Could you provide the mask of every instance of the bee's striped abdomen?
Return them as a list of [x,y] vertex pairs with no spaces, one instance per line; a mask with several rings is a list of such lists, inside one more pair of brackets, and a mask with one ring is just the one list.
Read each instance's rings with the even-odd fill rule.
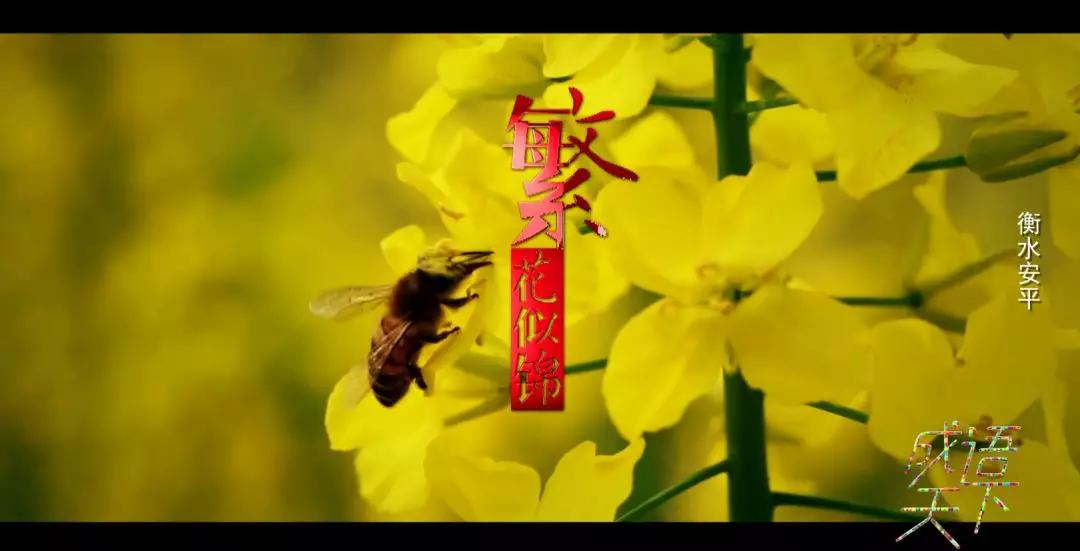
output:
[[[369,380],[373,393],[382,405],[389,407],[401,400],[408,390],[413,378],[407,366],[413,359],[418,347],[403,334],[397,341],[391,344],[392,348],[383,357],[381,363],[374,358],[369,359]],[[395,317],[387,315],[382,321],[373,335],[371,344],[373,350],[381,345],[387,344],[386,339],[406,322]]]

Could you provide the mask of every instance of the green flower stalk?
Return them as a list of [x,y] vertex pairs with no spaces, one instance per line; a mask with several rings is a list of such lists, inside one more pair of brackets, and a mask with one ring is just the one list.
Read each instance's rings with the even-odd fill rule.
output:
[[[729,458],[729,512],[731,521],[771,521],[773,512],[768,479],[765,440],[764,395],[761,391],[750,387],[739,371],[724,374],[724,390]],[[712,112],[715,126],[718,160],[718,179],[732,174],[745,175],[749,173],[751,166],[748,119],[739,108],[746,102],[746,71],[742,35],[719,36],[712,47],[714,60],[714,108]]]

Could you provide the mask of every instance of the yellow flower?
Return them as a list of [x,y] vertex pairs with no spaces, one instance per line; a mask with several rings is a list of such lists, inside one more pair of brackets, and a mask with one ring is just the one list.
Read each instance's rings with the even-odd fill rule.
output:
[[[636,285],[667,297],[632,318],[615,339],[605,374],[603,393],[614,423],[624,437],[631,438],[675,424],[691,401],[713,390],[724,367],[741,369],[749,382],[775,397],[790,401],[847,398],[865,378],[868,351],[864,328],[849,308],[816,293],[785,288],[774,270],[811,232],[821,213],[818,185],[811,169],[803,163],[783,169],[759,162],[747,176],[731,176],[718,183],[705,178],[681,145],[687,141],[667,115],[658,112],[642,120],[612,147],[618,162],[635,165],[642,179],[637,183],[614,181],[601,190],[596,213],[610,228],[609,244],[615,265]],[[798,361],[778,362],[779,354]],[[651,151],[660,152],[650,167]],[[739,303],[735,297],[753,292]]]
[[515,95],[539,92],[546,83],[545,75],[541,72],[544,50],[540,38],[534,35],[484,35],[479,37],[459,37],[460,41],[466,44],[462,47],[448,49],[440,55],[437,68],[439,84],[450,96],[460,100],[479,98],[511,98]]
[[[949,208],[949,193],[959,180],[956,172],[937,171],[927,175],[909,175],[896,184],[858,201],[828,185],[822,185],[824,212],[821,221],[804,244],[782,266],[797,277],[796,283],[802,288],[813,289],[835,296],[904,298],[914,291],[934,290],[923,294],[917,313],[943,314],[962,319],[1012,284],[1008,291],[1015,293],[1015,266],[1002,259],[979,272],[944,286],[940,284],[961,270],[1007,252],[1015,246],[1015,238],[999,241],[993,249],[984,249],[975,235],[957,225]],[[860,308],[860,315],[868,323],[912,314],[908,308]],[[1015,234],[1014,214],[995,222]]]
[[387,125],[387,136],[391,144],[408,160],[426,166],[438,165],[454,133],[467,126],[489,141],[498,140],[515,96],[521,94],[537,99],[537,106],[565,107],[569,104],[568,87],[578,87],[585,97],[582,116],[601,110],[613,110],[619,120],[634,117],[644,110],[658,83],[672,90],[696,90],[711,84],[711,71],[704,69],[711,54],[707,47],[696,41],[679,44],[679,37],[664,38],[660,35],[555,34],[551,35],[485,35],[478,37],[455,37],[454,46],[441,53],[438,64],[438,81],[427,90],[410,111],[391,118]]
[[913,189],[913,194],[928,215],[928,239],[926,255],[913,280],[916,284],[945,277],[951,274],[963,266],[979,259],[980,251],[974,236],[958,229],[949,218],[946,205],[946,187],[947,173],[939,171],[928,176],[925,182]]
[[[1040,399],[1011,424],[1020,425],[1018,451],[1006,454],[1008,461],[1005,480],[1020,482],[1017,488],[994,488],[990,495],[1000,497],[1011,510],[1005,513],[993,506],[988,507],[983,521],[1080,521],[1080,472],[1076,469],[1080,455],[1074,443],[1080,438],[1080,427],[1074,402],[1080,390],[1080,378],[1076,370],[1080,365],[1080,354],[1074,351],[1059,355],[1059,370]],[[984,492],[983,488],[968,488],[948,497],[949,504],[960,506],[959,518],[969,522],[976,520]],[[952,456],[951,463],[958,472],[948,476],[942,471],[932,471],[930,483],[940,486],[956,484],[969,450],[965,448]],[[972,460],[972,467],[986,454],[977,454]]]
[[911,181],[898,183],[860,200],[854,199],[833,185],[821,184],[820,190],[823,206],[821,220],[802,246],[782,266],[798,277],[805,285],[834,296],[901,296],[910,284],[910,275],[918,269],[925,247],[927,216],[913,193]]
[[386,132],[388,141],[404,158],[417,163],[423,163],[429,156],[429,152],[434,142],[437,144],[441,137],[436,130],[445,117],[454,109],[458,102],[446,92],[444,88],[436,84],[428,89],[418,100],[410,111],[396,115],[387,122]]
[[874,370],[871,397],[870,434],[877,446],[897,459],[907,459],[915,436],[922,431],[933,430],[954,419],[967,426],[986,416],[1002,424],[1009,424],[1045,392],[1057,366],[1050,320],[1046,313],[1037,309],[1029,312],[1013,300],[1001,298],[984,305],[969,317],[963,343],[955,353],[944,332],[923,320],[909,319],[884,322],[873,328]]
[[610,521],[614,519],[617,508],[630,494],[633,483],[633,471],[644,450],[644,441],[638,438],[620,452],[609,456],[597,455],[596,443],[586,441],[567,452],[558,463],[541,491],[541,476],[535,469],[521,463],[471,456],[454,446],[451,439],[441,438],[433,442],[425,466],[425,475],[431,483],[433,492],[464,521]]
[[1048,175],[1049,181],[1048,189],[1050,209],[1048,213],[1049,230],[1057,246],[1074,260],[1080,261],[1080,201],[1080,164],[1074,163],[1050,170]]
[[[1020,482],[1018,487],[992,489],[983,519],[984,523],[1001,522],[1048,522],[1080,520],[1080,474],[1066,456],[1043,443],[1025,437],[1018,451],[1009,454],[1005,480]],[[946,497],[947,504],[961,507],[957,517],[966,522],[975,522],[986,488],[966,487]],[[964,462],[968,455],[968,448],[956,448],[950,455],[950,462],[956,472],[948,474],[936,466],[931,472],[929,481],[923,486],[957,486]],[[972,460],[970,479],[985,481],[974,474],[976,462],[987,455],[976,453]],[[1009,507],[1009,511],[1003,511],[991,502],[997,496]],[[979,536],[991,537],[991,529],[984,525]],[[931,494],[917,494],[920,499]],[[916,504],[926,506],[928,502]]]
[[[1067,136],[1053,147],[1053,153],[1066,155],[1080,152],[1080,53],[1075,46],[1075,38],[1050,35],[1015,35],[1008,40],[996,35],[956,35],[943,41],[943,47],[973,60],[1000,65],[1017,71],[1020,75],[1014,84],[996,98],[995,105],[1000,111],[1022,112],[1027,114],[1025,120],[1035,127],[1062,130]],[[1055,244],[1073,259],[1080,259],[1080,188],[1080,163],[1075,161],[1047,170],[1048,188],[1046,192],[1049,208],[1046,225]]]
[[[476,394],[481,399],[496,395],[496,391],[482,379],[451,371],[448,379],[443,380],[448,367],[466,350],[482,329],[482,309],[474,303],[448,314],[447,321],[462,328],[462,332],[436,345],[425,347],[418,360],[428,386],[428,396],[413,387],[395,407],[388,408],[379,404],[370,391],[367,363],[363,362],[349,370],[333,389],[328,401],[325,417],[325,425],[332,449],[340,451],[358,450],[355,465],[360,481],[361,495],[380,511],[395,513],[418,508],[427,503],[427,485],[421,473],[427,446],[442,430],[445,417],[477,403]],[[423,233],[417,226],[408,226],[395,232],[382,241],[382,246],[387,262],[399,276],[415,268],[417,256],[427,242]],[[458,390],[462,387],[480,390],[471,398],[461,399]],[[357,354],[366,356],[368,350],[362,349]],[[365,318],[374,324],[377,317]],[[483,277],[481,269],[475,277]]]
[[[1042,257],[1036,261],[1042,271],[1042,304],[1051,312],[1060,345],[1074,346],[1080,322],[1074,308],[1080,289],[1076,273],[1080,252],[1080,211],[1076,211],[1080,178],[1080,164],[1075,161],[1007,182],[989,185],[967,171],[956,171],[949,174],[945,204],[957,228],[973,235],[980,247],[989,254],[1014,247],[1019,239],[1016,222],[1021,211],[1040,213],[1043,219],[1039,240]],[[1080,150],[1080,113],[1076,91],[1080,85],[1080,56],[1068,37],[1015,35],[1010,39],[995,35],[955,35],[942,40],[943,48],[974,62],[999,65],[1016,71],[1020,75],[1012,85],[1001,91],[991,104],[996,112],[1026,112],[1025,118],[1012,120],[1001,130],[1002,140],[1017,139],[1008,133],[1024,129],[1033,130],[1044,136],[1056,132],[1065,136],[1058,142],[1027,156],[1036,157]],[[983,286],[999,296],[1016,297],[1018,278],[1015,264],[999,269],[1003,273]],[[986,134],[991,146],[1011,142],[993,142],[993,128],[984,124],[977,129],[975,135]]]
[[858,199],[898,179],[915,163],[938,148],[941,137],[935,112],[969,117],[985,114],[984,105],[1017,76],[1013,70],[969,63],[940,49],[934,37],[899,35],[757,35],[752,62],[765,74],[779,83],[804,104],[825,114],[836,136],[836,160],[840,188]]
[[[958,228],[950,217],[947,206],[947,186],[954,176],[945,172],[935,172],[913,188],[912,193],[925,211],[927,220],[925,251],[917,268],[908,275],[906,288],[923,290],[925,295],[921,311],[964,318],[994,298],[1016,293],[1015,266],[1000,260],[1002,253],[1012,259],[1013,242],[1005,243],[993,250],[983,251],[974,235]],[[957,273],[974,265],[993,261],[992,256],[999,259],[984,270],[945,287],[941,283]]]
[[551,106],[565,103],[567,85],[581,90],[589,105],[613,110],[620,118],[632,117],[643,111],[656,85],[657,74],[662,66],[664,51],[664,42],[661,35],[549,35],[544,37],[545,62],[543,67],[544,75],[550,78],[570,77],[568,81],[548,86],[543,98]]

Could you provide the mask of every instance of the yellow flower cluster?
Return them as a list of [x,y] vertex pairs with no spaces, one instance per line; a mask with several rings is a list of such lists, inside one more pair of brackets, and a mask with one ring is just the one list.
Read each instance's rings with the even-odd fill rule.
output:
[[[327,426],[334,449],[356,451],[361,493],[378,510],[393,513],[421,510],[464,520],[576,519],[611,520],[635,487],[635,465],[658,445],[660,481],[723,458],[722,374],[737,371],[766,395],[770,476],[774,489],[857,493],[810,464],[821,458],[851,464],[870,454],[887,471],[909,456],[914,435],[956,418],[969,425],[984,417],[1029,426],[1016,471],[1047,500],[1022,497],[1013,519],[1080,519],[1080,418],[1076,414],[1080,297],[1080,164],[1063,161],[997,185],[967,168],[908,175],[927,157],[963,154],[973,130],[1003,114],[1023,112],[1029,123],[1062,132],[1065,150],[1080,144],[1080,50],[1074,37],[874,35],[754,35],[749,68],[756,75],[750,97],[786,96],[799,103],[758,113],[749,134],[755,161],[747,176],[708,177],[698,134],[681,116],[648,104],[657,91],[697,94],[712,87],[709,47],[693,37],[645,35],[455,37],[439,55],[436,81],[412,108],[387,122],[387,138],[405,160],[397,168],[398,178],[422,193],[445,227],[440,231],[462,247],[495,250],[495,266],[480,276],[481,299],[462,324],[470,329],[432,352],[424,368],[440,375],[428,398],[415,391],[394,409],[383,410],[371,400],[349,401],[350,373],[337,385],[327,410]],[[568,403],[567,421],[537,421],[540,432],[580,423],[582,442],[531,458],[483,441],[507,436],[490,423],[485,437],[449,421],[479,404],[505,402],[506,329],[509,324],[509,244],[520,229],[521,176],[511,171],[501,132],[515,94],[533,95],[549,106],[565,106],[568,85],[583,90],[588,108],[615,110],[619,119],[604,136],[606,155],[640,174],[639,182],[597,180],[582,188],[611,234],[605,241],[567,231],[567,333],[573,362],[607,357],[599,395],[603,410]],[[997,259],[1013,257],[1016,215],[1024,209],[1046,213],[1044,308],[1029,312],[1016,302],[1015,265]],[[428,238],[413,226],[392,234],[382,244],[389,264],[402,274]],[[804,404],[823,401],[870,410],[868,431],[807,408]],[[722,483],[686,494],[687,504],[726,503]],[[726,505],[716,510],[673,508],[668,519],[724,518]],[[687,446],[687,426],[711,436],[708,446]],[[600,325],[616,336],[609,342],[583,331]],[[837,184],[820,182],[815,170],[835,169]],[[614,455],[598,455],[595,441],[606,439]],[[620,438],[612,439],[601,426],[609,420]]]

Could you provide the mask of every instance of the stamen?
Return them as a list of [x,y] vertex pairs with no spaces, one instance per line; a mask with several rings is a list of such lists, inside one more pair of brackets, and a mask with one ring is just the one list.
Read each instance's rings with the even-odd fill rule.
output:
[[455,220],[459,220],[465,216],[465,214],[450,209],[444,204],[440,203],[438,206],[439,211],[445,215]]

